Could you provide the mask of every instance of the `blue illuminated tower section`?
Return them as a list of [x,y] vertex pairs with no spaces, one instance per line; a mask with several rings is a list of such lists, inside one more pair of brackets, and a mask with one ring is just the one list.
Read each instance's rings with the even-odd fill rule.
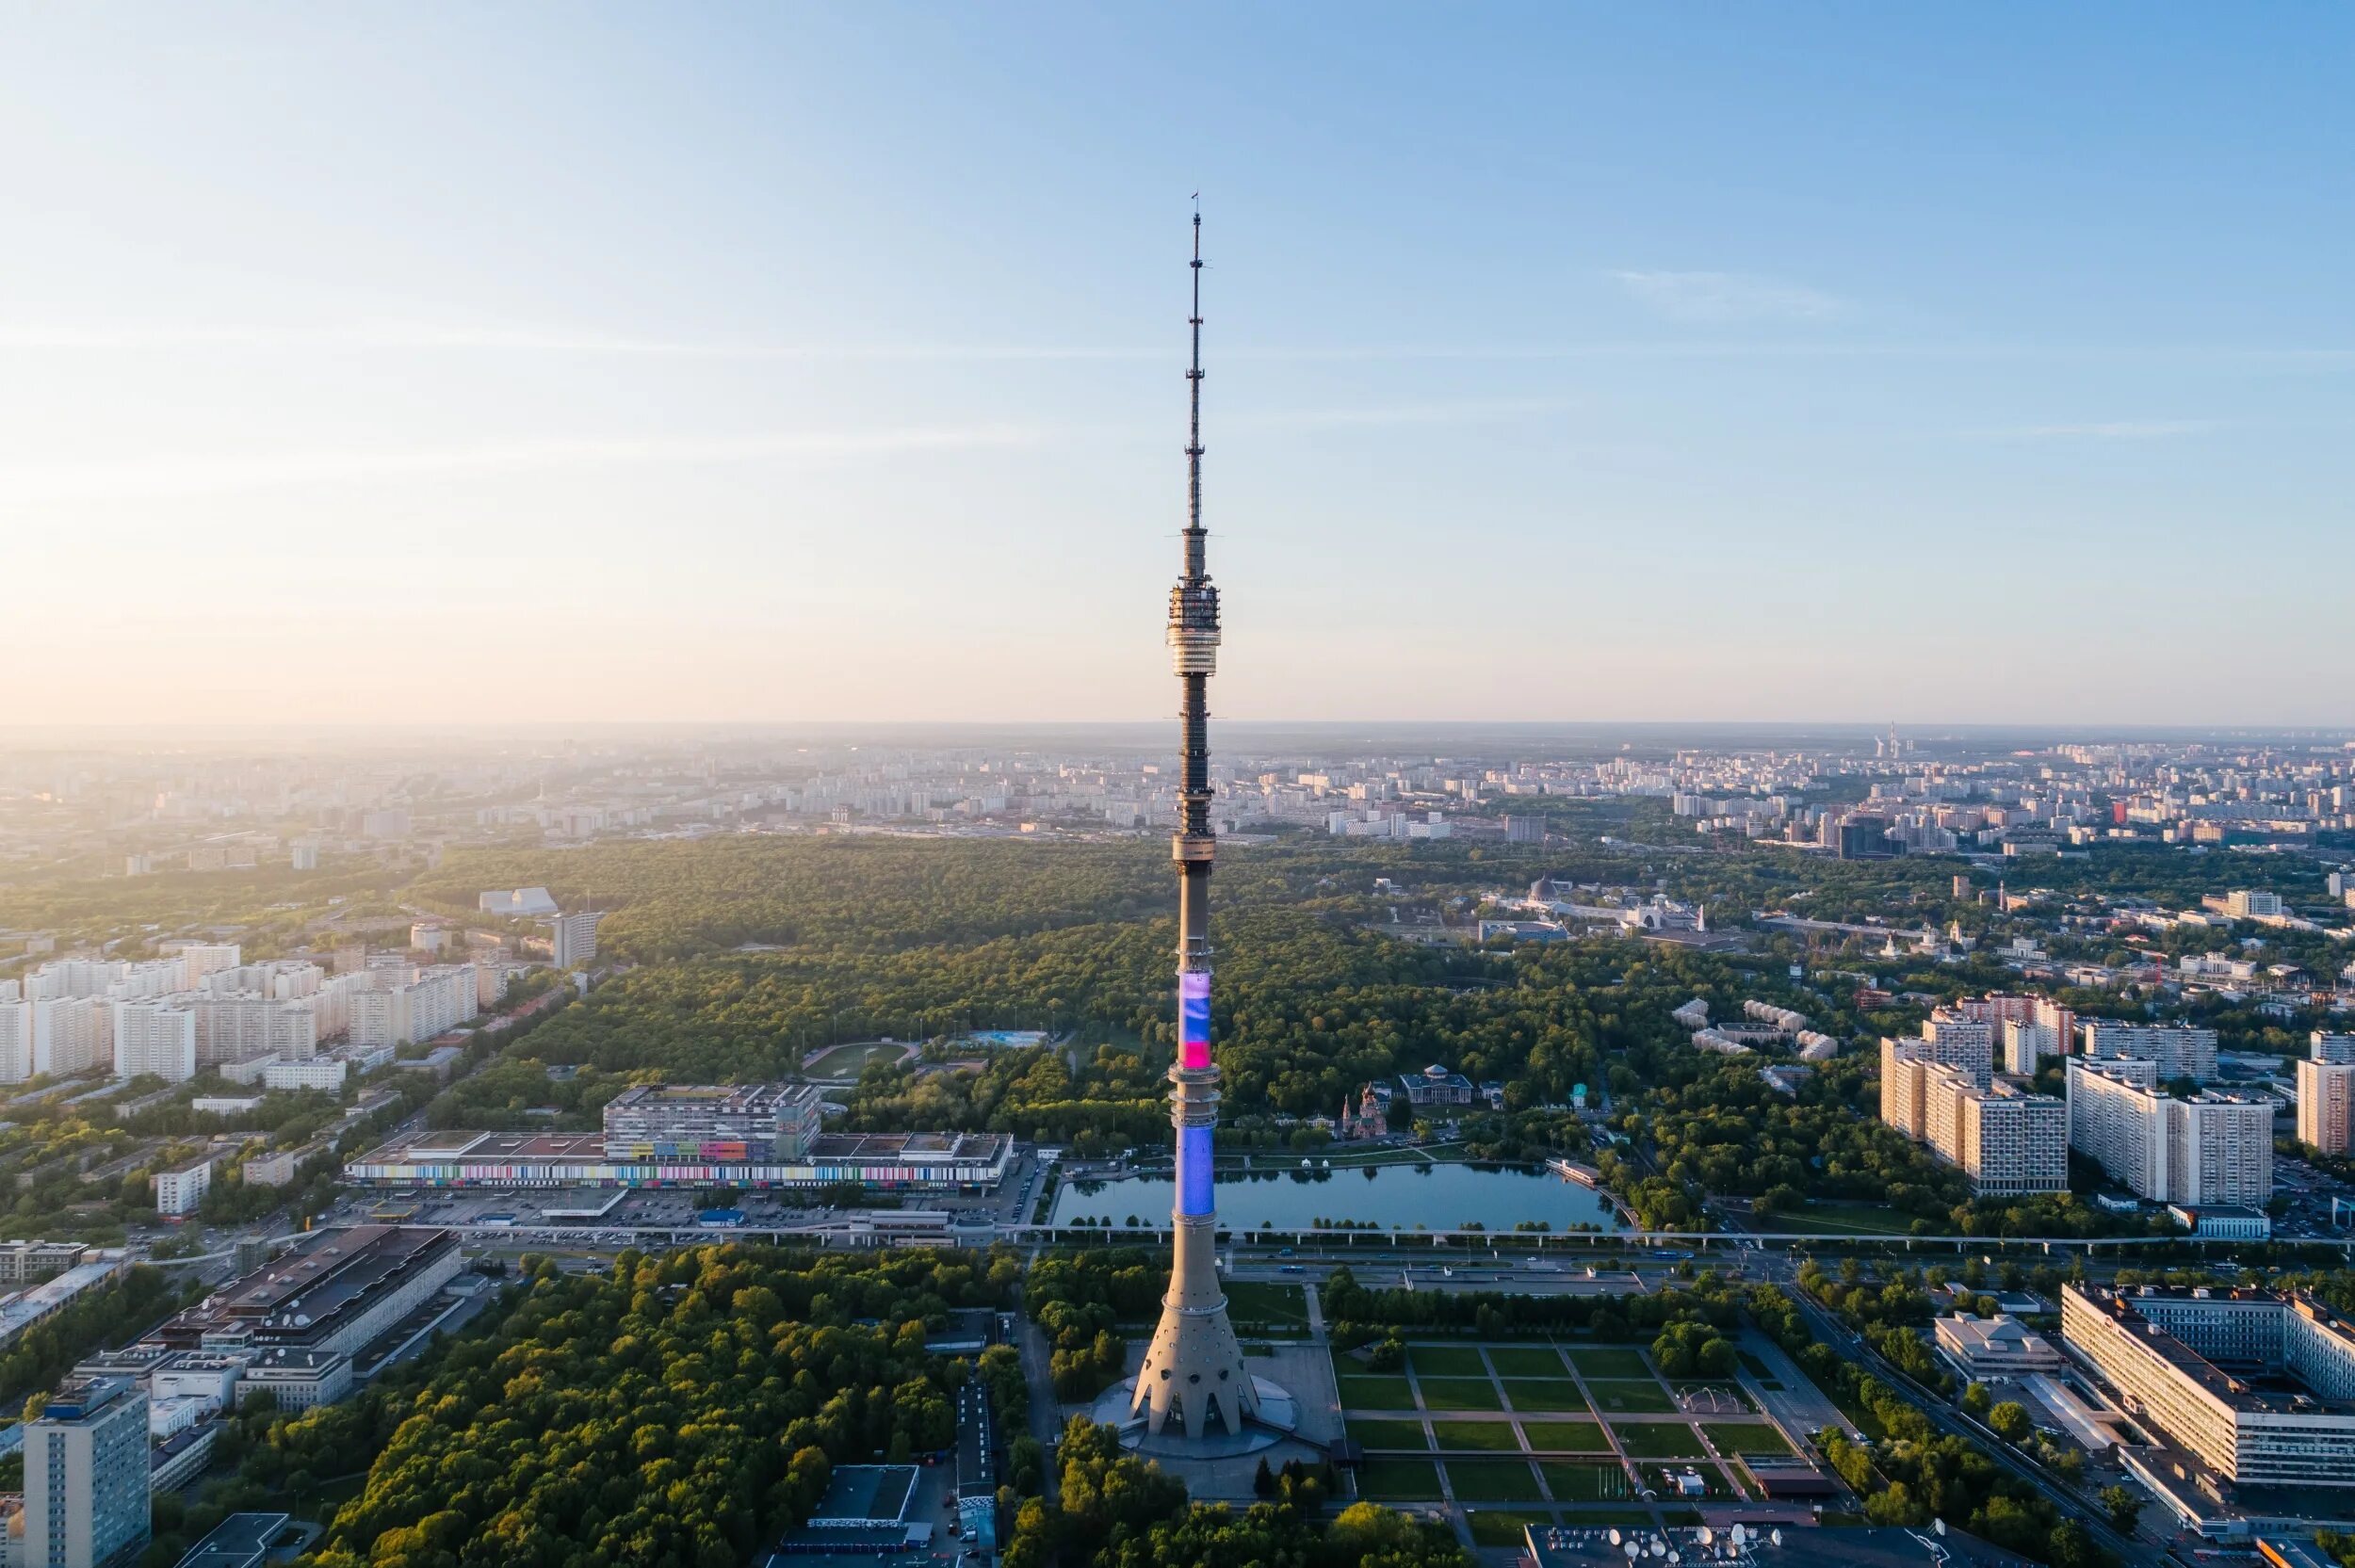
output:
[[1200,217],[1194,216],[1190,386],[1189,506],[1181,576],[1170,594],[1167,637],[1181,688],[1181,778],[1178,828],[1172,843],[1179,891],[1178,969],[1179,1039],[1178,1059],[1170,1071],[1172,1120],[1177,1138],[1173,1269],[1161,1319],[1137,1379],[1132,1410],[1155,1434],[1174,1421],[1192,1438],[1216,1426],[1238,1435],[1258,1406],[1216,1271],[1212,1137],[1220,1098],[1210,1043],[1211,949],[1209,939],[1208,893],[1214,849],[1207,732],[1206,681],[1214,672],[1220,638],[1218,597],[1206,570],[1201,497],[1201,395]]

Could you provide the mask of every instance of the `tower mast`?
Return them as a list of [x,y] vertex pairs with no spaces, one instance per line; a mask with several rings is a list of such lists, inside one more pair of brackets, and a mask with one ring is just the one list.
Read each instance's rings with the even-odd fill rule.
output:
[[1178,875],[1178,1056],[1169,1072],[1171,1117],[1177,1140],[1172,1273],[1162,1314],[1136,1382],[1131,1412],[1158,1435],[1174,1418],[1191,1439],[1214,1425],[1239,1435],[1259,1403],[1230,1322],[1215,1266],[1215,1212],[1212,1136],[1218,1111],[1220,1073],[1210,1051],[1211,949],[1209,938],[1208,892],[1214,850],[1207,733],[1207,679],[1215,671],[1220,635],[1218,594],[1206,571],[1201,490],[1201,392],[1200,214],[1194,216],[1192,362],[1190,368],[1189,505],[1181,575],[1170,594],[1167,637],[1180,687],[1181,784],[1173,857]]

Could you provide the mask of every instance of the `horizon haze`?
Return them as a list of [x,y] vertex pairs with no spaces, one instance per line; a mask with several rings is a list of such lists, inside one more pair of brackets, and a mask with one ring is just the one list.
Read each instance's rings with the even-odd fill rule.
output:
[[2346,290],[2355,14],[2314,8],[2220,17],[2001,6],[1942,15],[1811,5],[1754,13],[1508,7],[1464,11],[1204,8],[1189,17],[1078,8],[708,7],[683,13],[402,10],[24,11],[9,26],[18,79],[0,109],[0,164],[14,195],[0,307],[0,661],[23,672],[9,727],[943,724],[1151,723],[1169,707],[1162,617],[1183,518],[1190,192],[1204,211],[1206,522],[1226,622],[1214,725],[1575,725],[2018,727],[2104,731],[2347,727],[2355,310]]

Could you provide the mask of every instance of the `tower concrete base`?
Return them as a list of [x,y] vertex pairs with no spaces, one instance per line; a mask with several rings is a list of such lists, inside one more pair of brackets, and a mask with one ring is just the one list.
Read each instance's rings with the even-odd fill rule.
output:
[[1145,1457],[1214,1459],[1247,1455],[1272,1447],[1295,1433],[1299,1408],[1293,1396],[1278,1383],[1256,1376],[1252,1378],[1253,1412],[1239,1434],[1216,1426],[1191,1439],[1177,1423],[1167,1424],[1160,1433],[1150,1432],[1144,1415],[1132,1413],[1136,1402],[1136,1379],[1129,1378],[1099,1396],[1090,1414],[1093,1421],[1116,1428],[1123,1447]]

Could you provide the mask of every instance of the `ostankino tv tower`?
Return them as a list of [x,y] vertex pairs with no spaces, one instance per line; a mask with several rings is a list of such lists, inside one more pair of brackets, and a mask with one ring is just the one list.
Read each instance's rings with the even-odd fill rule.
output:
[[1131,1414],[1144,1415],[1148,1433],[1158,1434],[1174,1419],[1192,1439],[1215,1424],[1239,1436],[1258,1404],[1216,1272],[1212,1136],[1220,1098],[1210,1037],[1211,956],[1208,919],[1208,892],[1215,842],[1210,818],[1206,684],[1215,670],[1220,636],[1218,595],[1206,571],[1201,498],[1201,400],[1200,215],[1195,213],[1190,383],[1189,518],[1183,536],[1183,573],[1170,594],[1167,637],[1181,688],[1182,780],[1178,828],[1172,844],[1180,890],[1178,955],[1179,1038],[1178,1061],[1171,1069],[1171,1118],[1177,1136],[1173,1267],[1162,1313],[1136,1382]]

